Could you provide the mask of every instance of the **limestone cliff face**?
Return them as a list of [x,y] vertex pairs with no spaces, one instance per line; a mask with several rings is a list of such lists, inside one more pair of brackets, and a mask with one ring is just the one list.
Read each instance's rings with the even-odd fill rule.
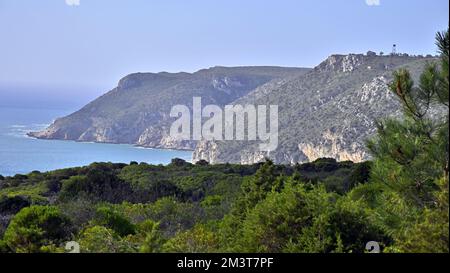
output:
[[212,164],[221,163],[217,156],[217,143],[213,141],[199,141],[196,146],[195,150],[193,154],[193,162],[196,162],[200,160],[205,160]]
[[194,155],[193,161],[200,159],[208,159],[212,162],[235,162],[243,164],[250,164],[259,162],[267,156],[278,163],[290,164],[311,161],[324,157],[333,158],[340,161],[348,160],[358,162],[370,159],[370,155],[366,148],[366,141],[377,133],[375,120],[389,118],[401,118],[401,107],[395,96],[388,88],[393,70],[404,67],[410,70],[414,78],[418,79],[421,71],[426,62],[434,59],[419,58],[400,56],[370,56],[359,54],[332,55],[311,71],[304,75],[266,84],[258,88],[236,101],[237,104],[274,104],[279,106],[279,147],[268,154],[258,150],[258,145],[252,142],[232,141],[215,142],[211,147],[207,142],[197,146]]
[[352,72],[358,67],[363,64],[365,56],[362,54],[350,54],[348,55],[332,55],[329,57],[321,64],[317,68],[318,70],[323,71],[345,72]]
[[370,159],[369,154],[365,151],[365,147],[358,144],[354,142],[352,143],[347,143],[343,136],[338,134],[335,134],[327,130],[318,141],[317,143],[300,143],[298,147],[301,152],[307,157],[308,161],[314,161],[320,158],[334,158],[339,161],[347,161],[360,162]]
[[[217,67],[201,70],[195,73],[134,73],[120,80],[117,87],[69,116],[58,119],[44,131],[28,134],[36,138],[135,144],[146,147],[193,150],[193,162],[203,159],[213,163],[231,162],[245,164],[250,164],[263,161],[267,156],[277,163],[291,164],[314,160],[320,157],[330,157],[339,160],[363,161],[370,158],[366,148],[366,140],[376,133],[375,120],[389,117],[400,118],[400,107],[394,95],[387,89],[393,70],[404,68],[410,70],[414,78],[418,78],[426,62],[435,61],[435,59],[400,56],[380,56],[357,54],[348,55],[332,55],[313,69],[269,67]],[[258,141],[180,141],[171,137],[169,133],[170,126],[175,119],[169,116],[171,107],[178,104],[186,105],[192,109],[192,97],[202,97],[202,105],[214,104],[222,107],[227,104],[278,105],[279,113],[279,144],[277,149],[269,153],[259,151]]]
[[95,142],[135,144],[146,147],[191,150],[195,149],[196,141],[179,141],[169,136],[170,124],[176,119],[169,117],[172,106],[180,104],[192,108],[192,97],[202,97],[202,105],[211,104],[223,106],[247,94],[256,88],[273,80],[303,74],[310,70],[301,68],[265,67],[214,67],[193,73],[133,73],[120,80],[116,88],[105,94],[69,116],[58,119],[44,131],[28,133],[33,137],[45,139],[56,139]]
[[[298,144],[298,148],[306,157],[310,161],[325,157],[334,158],[339,161],[348,161],[359,162],[371,159],[369,154],[366,149],[365,140],[376,134],[375,127],[375,121],[376,117],[369,112],[371,105],[376,105],[382,102],[387,103],[382,109],[390,109],[389,117],[400,117],[400,106],[396,101],[395,96],[388,90],[388,79],[383,75],[374,78],[369,82],[363,84],[358,92],[355,93],[353,97],[339,101],[335,104],[338,110],[344,113],[346,112],[350,115],[354,115],[355,120],[353,124],[342,121],[342,126],[332,126],[334,132],[329,129],[325,129],[321,135],[311,142],[302,142]],[[348,107],[354,107],[350,113]],[[359,136],[365,136],[363,139]]]
[[136,145],[145,147],[149,147],[165,149],[190,150],[194,150],[196,145],[196,141],[183,140],[179,140],[172,137],[169,135],[170,128],[166,126],[159,127],[150,127],[145,129],[140,135],[137,141],[136,140]]

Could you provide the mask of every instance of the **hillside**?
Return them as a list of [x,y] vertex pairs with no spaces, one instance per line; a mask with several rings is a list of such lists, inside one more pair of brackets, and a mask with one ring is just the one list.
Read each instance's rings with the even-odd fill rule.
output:
[[203,159],[213,163],[228,162],[238,162],[244,164],[249,164],[261,161],[265,157],[269,157],[277,163],[289,163],[313,161],[321,157],[330,157],[340,161],[350,160],[356,162],[360,162],[369,159],[365,143],[368,138],[375,134],[375,120],[383,118],[399,116],[401,109],[397,101],[388,89],[388,84],[391,80],[393,71],[403,67],[410,70],[414,78],[418,79],[420,72],[425,64],[436,59],[404,56],[373,56],[350,54],[352,55],[332,55],[308,73],[295,77],[269,83],[258,88],[234,102],[235,104],[278,105],[279,109],[279,144],[277,150],[269,154],[259,151],[257,142],[237,141],[230,142],[208,141],[199,143],[194,153],[194,162]]
[[[222,163],[229,162],[247,164],[259,162],[267,156],[277,163],[291,163],[313,161],[318,158],[329,157],[341,161],[349,160],[359,162],[370,159],[365,143],[375,132],[375,120],[382,118],[400,116],[400,108],[397,101],[388,89],[387,85],[391,80],[393,71],[403,67],[410,70],[414,78],[418,79],[421,70],[427,62],[435,61],[434,57],[417,57],[404,55],[386,56],[355,54],[348,55],[332,55],[313,69],[270,67],[217,67],[201,70],[195,73],[138,73],[129,75],[121,80],[116,88],[95,100],[76,112],[66,117],[58,119],[43,132],[33,132],[28,135],[39,138],[133,144],[146,147],[194,150],[193,162],[203,159],[212,163]],[[277,150],[269,154],[259,151],[257,142],[241,141],[181,141],[171,138],[169,134],[170,126],[175,119],[169,117],[171,106],[178,104],[192,106],[193,96],[201,96],[203,105],[212,103],[221,106],[229,104],[279,105],[279,144]]]
[[194,149],[196,143],[192,141],[176,141],[170,138],[169,133],[170,124],[174,121],[169,116],[172,105],[182,104],[192,106],[192,97],[197,96],[202,97],[202,102],[223,105],[231,102],[247,94],[259,86],[276,79],[302,74],[309,70],[300,68],[264,67],[214,67],[209,69],[204,69],[194,73],[137,73],[129,75],[120,80],[117,87],[69,116],[57,119],[49,128],[41,132],[31,132],[29,136],[45,139],[57,139],[96,142],[131,144],[155,148]]

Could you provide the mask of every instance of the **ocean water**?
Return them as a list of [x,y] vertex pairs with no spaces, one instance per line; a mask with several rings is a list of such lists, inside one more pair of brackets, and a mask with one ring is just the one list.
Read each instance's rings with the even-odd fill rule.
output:
[[30,131],[34,131],[42,129],[49,125],[55,118],[64,116],[70,113],[71,111],[48,109],[13,108],[0,107],[0,174],[4,176],[9,176],[17,174],[26,174],[35,170],[40,171],[46,171],[63,168],[81,166],[87,165],[93,162],[100,162],[129,163],[130,161],[145,162],[153,164],[166,164],[170,163],[171,159],[176,157],[190,161],[193,153],[186,151],[165,150],[153,149],[146,149],[130,145],[114,144],[84,143],[71,141],[49,140],[40,140],[27,137],[26,133]]

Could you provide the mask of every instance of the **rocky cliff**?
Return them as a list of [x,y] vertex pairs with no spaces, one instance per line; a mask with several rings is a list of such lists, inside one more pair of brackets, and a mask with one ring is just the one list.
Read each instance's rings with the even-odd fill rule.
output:
[[366,140],[376,133],[375,120],[390,117],[402,117],[399,104],[393,94],[387,89],[393,71],[403,67],[409,69],[417,80],[421,71],[426,62],[436,61],[432,58],[426,58],[403,56],[370,56],[359,54],[333,55],[306,74],[266,84],[256,89],[235,102],[237,104],[274,104],[279,106],[279,144],[277,149],[270,153],[260,152],[256,142],[228,141],[202,142],[196,149],[194,153],[194,161],[205,159],[213,163],[228,162],[238,162],[244,164],[254,163],[263,160],[268,157],[279,163],[291,163],[310,161],[323,157],[330,157],[341,161],[350,160],[356,162],[364,161],[370,158],[366,148]]
[[[394,70],[404,67],[410,70],[416,80],[426,62],[435,61],[433,57],[385,56],[351,54],[349,55],[332,55],[313,69],[270,67],[217,67],[201,70],[195,73],[134,73],[120,80],[117,87],[69,116],[58,119],[46,131],[29,133],[30,136],[45,139],[64,139],[68,140],[134,144],[147,147],[194,150],[193,161],[204,159],[212,163],[233,162],[249,164],[261,161],[268,157],[279,163],[292,163],[310,161],[323,157],[330,157],[340,160],[362,161],[371,158],[365,147],[366,140],[375,134],[375,120],[388,117],[400,117],[399,104],[387,87]],[[277,149],[269,153],[259,151],[258,141],[198,141],[186,140],[182,141],[172,138],[169,134],[170,125],[175,119],[169,116],[172,105],[180,104],[192,107],[192,100],[194,96],[202,97],[202,105],[215,104],[221,106],[228,104],[278,105],[279,113],[279,144]]]
[[180,104],[192,107],[192,98],[196,96],[201,97],[204,104],[215,104],[221,106],[231,102],[247,94],[259,86],[275,80],[303,74],[310,70],[301,68],[265,67],[215,67],[192,73],[137,73],[129,75],[120,80],[116,88],[105,94],[69,116],[57,119],[52,125],[42,132],[30,132],[29,136],[44,139],[56,139],[95,142],[133,144],[146,147],[194,150],[196,145],[196,141],[180,141],[172,138],[169,134],[170,125],[175,120],[169,116],[172,106]]

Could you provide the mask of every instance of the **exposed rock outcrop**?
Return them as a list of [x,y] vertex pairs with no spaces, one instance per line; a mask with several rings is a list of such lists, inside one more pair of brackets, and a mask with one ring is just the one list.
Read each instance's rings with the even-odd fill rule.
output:
[[194,96],[201,97],[204,104],[214,104],[222,106],[244,96],[256,88],[273,80],[304,74],[310,69],[302,68],[262,67],[215,67],[201,70],[195,73],[133,73],[120,80],[116,88],[95,100],[76,112],[66,117],[58,119],[44,131],[28,133],[30,136],[43,139],[58,139],[93,142],[118,143],[134,144],[147,147],[191,150],[195,149],[196,141],[178,141],[169,136],[170,125],[175,120],[169,116],[172,105],[182,104],[192,108],[192,100]]
[[348,55],[332,55],[307,74],[266,84],[256,89],[234,103],[243,104],[274,104],[279,106],[279,144],[277,149],[268,154],[260,152],[257,144],[250,142],[236,141],[216,142],[212,148],[206,144],[198,145],[194,154],[194,161],[199,159],[198,155],[206,155],[211,162],[237,162],[245,164],[255,163],[269,157],[276,162],[290,164],[298,162],[312,161],[318,158],[327,157],[342,161],[349,160],[358,162],[370,159],[370,155],[366,148],[366,141],[376,134],[376,120],[389,117],[396,118],[401,118],[401,107],[395,96],[388,87],[393,70],[404,67],[411,71],[413,77],[417,80],[426,62],[435,60],[431,58],[419,58],[403,56],[383,56],[355,54]]
[[[249,164],[263,161],[267,156],[277,163],[286,163],[290,164],[314,160],[321,157],[330,157],[340,160],[362,161],[371,158],[366,148],[366,141],[376,133],[375,120],[390,117],[401,117],[401,110],[395,96],[387,89],[393,70],[406,67],[417,80],[426,62],[434,61],[434,58],[420,58],[404,56],[384,56],[356,54],[348,55],[333,55],[313,69],[269,67],[237,67],[233,68],[217,67],[201,70],[195,73],[134,73],[120,80],[117,87],[69,116],[58,119],[43,132],[33,132],[28,135],[39,138],[135,144],[146,147],[193,150],[193,162],[203,159],[213,163],[231,162]],[[185,105],[192,109],[192,97],[202,97],[202,105],[213,104],[222,107],[229,104],[277,105],[279,110],[279,144],[277,149],[269,153],[258,150],[258,141],[211,141],[177,140],[169,135],[170,126],[175,119],[169,116],[171,107],[178,104]]]

